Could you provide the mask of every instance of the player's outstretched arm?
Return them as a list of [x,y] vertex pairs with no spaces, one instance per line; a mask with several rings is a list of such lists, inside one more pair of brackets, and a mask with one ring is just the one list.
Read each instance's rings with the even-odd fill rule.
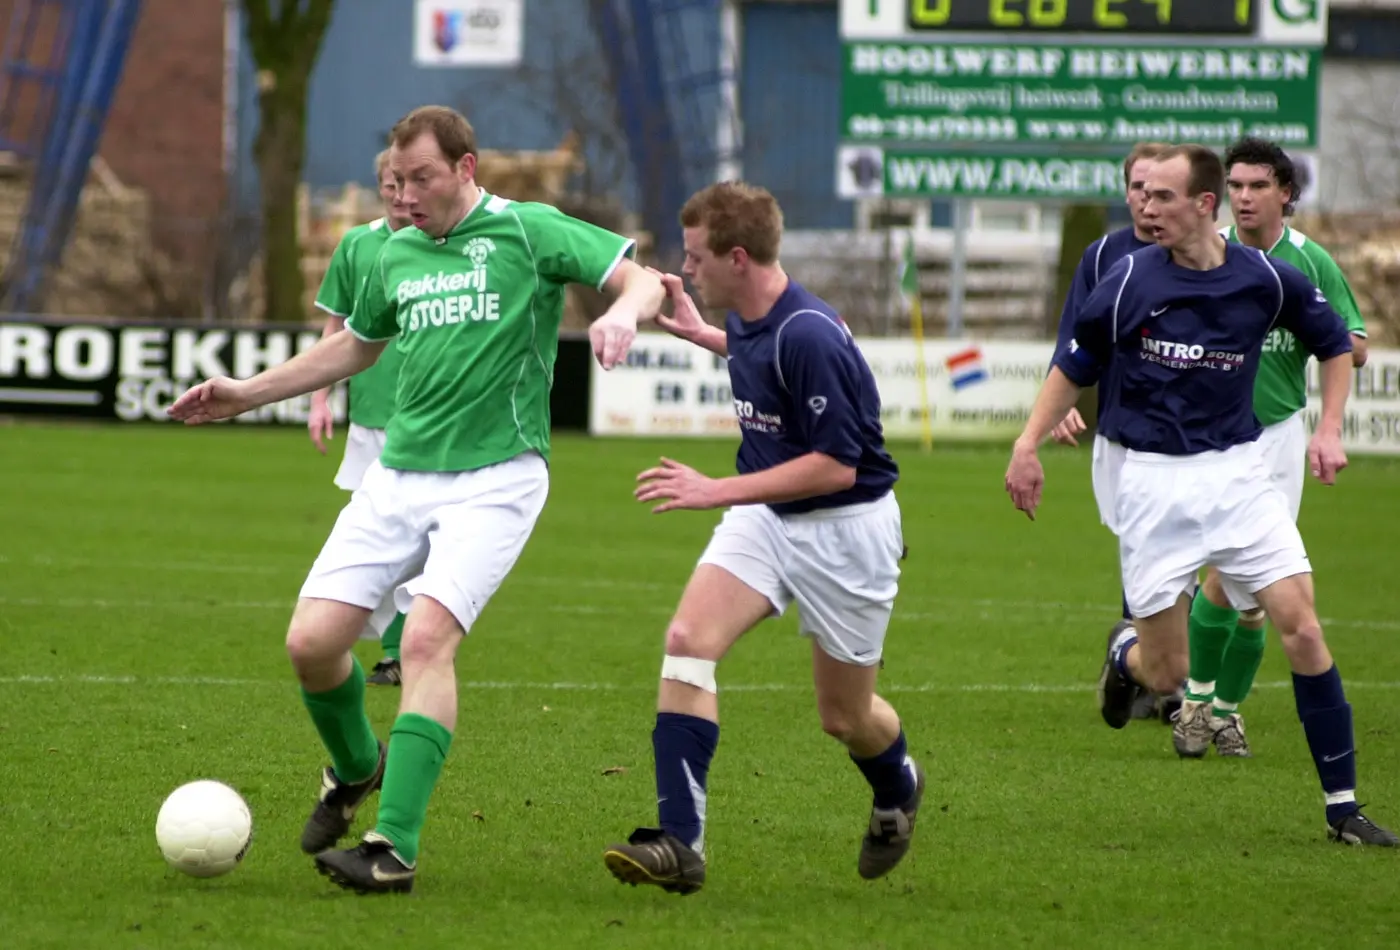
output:
[[606,371],[624,360],[635,338],[638,322],[655,319],[665,298],[665,291],[659,278],[631,260],[623,258],[604,282],[603,288],[617,297],[607,311],[589,326],[589,335],[595,357]]
[[649,267],[648,271],[654,274],[661,280],[672,311],[670,315],[658,311],[656,324],[673,335],[703,348],[722,357],[727,357],[727,334],[721,329],[707,324],[700,314],[691,297],[685,292],[683,279],[677,275],[664,273]]
[[349,377],[374,364],[388,341],[363,341],[348,330],[343,330],[293,358],[245,380],[217,377],[199,384],[181,395],[167,411],[171,418],[193,425],[230,418],[248,410],[310,392]]

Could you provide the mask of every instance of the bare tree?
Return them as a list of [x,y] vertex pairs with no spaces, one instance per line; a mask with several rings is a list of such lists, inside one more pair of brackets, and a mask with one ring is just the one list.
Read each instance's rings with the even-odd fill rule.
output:
[[305,160],[308,86],[336,0],[242,0],[248,41],[258,72],[259,102],[259,125],[253,152],[259,170],[263,221],[263,254],[265,281],[265,315],[268,320],[305,321],[303,298],[304,287],[297,219],[297,193]]

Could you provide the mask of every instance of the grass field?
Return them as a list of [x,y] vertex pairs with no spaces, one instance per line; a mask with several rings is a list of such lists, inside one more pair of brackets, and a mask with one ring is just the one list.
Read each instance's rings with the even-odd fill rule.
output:
[[[357,897],[328,885],[296,845],[324,762],[281,646],[294,595],[345,497],[330,484],[341,445],[323,459],[297,430],[16,426],[0,429],[0,628],[8,661],[0,682],[0,818],[9,852],[0,875],[0,947],[686,947],[1394,947],[1400,944],[1400,854],[1349,850],[1326,843],[1319,786],[1296,717],[1281,650],[1271,641],[1256,694],[1245,707],[1255,759],[1178,761],[1165,726],[1137,723],[1118,733],[1101,724],[1092,698],[1105,634],[1117,615],[1116,548],[1091,506],[1087,449],[1049,451],[1046,504],[1034,525],[1012,509],[1001,488],[1005,451],[948,447],[925,457],[903,448],[901,497],[910,552],[882,681],[930,775],[919,834],[909,859],[884,881],[861,882],[854,863],[870,800],[860,775],[820,730],[809,687],[808,653],[791,616],[759,628],[720,669],[724,729],[711,777],[708,888],[688,899],[616,885],[601,864],[603,846],[655,818],[650,739],[661,636],[673,602],[719,513],[652,514],[629,497],[634,474],[664,451],[718,475],[733,466],[729,444],[558,439],[551,499],[523,558],[460,651],[461,724],[428,820],[415,892],[406,898]],[[1301,520],[1317,573],[1320,607],[1355,709],[1362,800],[1381,823],[1400,827],[1400,619],[1394,610],[1400,463],[1357,459],[1334,490],[1309,485]],[[197,881],[166,868],[154,844],[155,812],[170,789],[195,777],[218,777],[241,790],[254,812],[255,841],[243,865],[225,878]],[[393,718],[397,692],[371,689],[370,713],[382,735]]]

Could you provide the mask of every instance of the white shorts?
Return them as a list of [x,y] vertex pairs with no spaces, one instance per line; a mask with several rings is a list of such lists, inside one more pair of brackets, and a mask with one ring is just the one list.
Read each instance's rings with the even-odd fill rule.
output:
[[1116,507],[1120,473],[1127,451],[1122,445],[1096,433],[1093,444],[1091,473],[1094,496],[1098,506],[1101,522],[1116,534],[1114,514]]
[[345,439],[345,449],[341,464],[334,478],[334,484],[343,490],[354,491],[359,488],[371,464],[379,458],[385,445],[386,431],[382,429],[371,429],[350,422]]
[[1257,442],[1185,457],[1128,451],[1120,471],[1115,513],[1123,579],[1129,608],[1134,617],[1148,617],[1172,606],[1180,596],[1194,590],[1198,569],[1210,564],[1218,569],[1229,602],[1241,612],[1259,606],[1252,594],[1284,578],[1312,571],[1308,556],[1283,494],[1270,477]]
[[1258,440],[1258,444],[1271,478],[1283,493],[1289,505],[1292,516],[1296,522],[1300,510],[1307,466],[1308,434],[1301,410],[1292,417],[1264,428]]
[[478,470],[452,473],[420,472],[385,469],[377,459],[370,466],[361,485],[341,513],[301,589],[300,597],[330,599],[372,610],[379,609],[387,593],[396,595],[398,611],[407,612],[414,596],[424,595],[441,602],[467,632],[519,557],[543,507],[548,491],[548,467],[539,455],[533,452]]
[[903,544],[900,509],[892,491],[877,501],[781,517],[765,505],[743,505],[727,510],[698,563],[719,566],[772,602],[774,616],[780,616],[791,602],[797,602],[801,634],[814,637],[821,649],[835,660],[863,667],[879,663],[898,585]]

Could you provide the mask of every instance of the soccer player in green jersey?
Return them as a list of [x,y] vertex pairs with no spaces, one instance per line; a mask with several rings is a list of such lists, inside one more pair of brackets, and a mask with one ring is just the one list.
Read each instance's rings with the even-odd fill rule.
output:
[[[288,629],[287,647],[307,708],[330,757],[318,802],[303,831],[301,846],[332,881],[361,893],[412,890],[429,800],[452,741],[457,712],[456,650],[525,546],[547,495],[550,442],[549,396],[566,284],[579,283],[603,289],[616,299],[588,329],[594,354],[605,371],[624,360],[639,321],[654,319],[666,295],[659,279],[634,262],[635,242],[537,203],[516,202],[488,194],[475,183],[476,135],[464,116],[443,106],[423,106],[401,119],[391,131],[390,168],[414,226],[397,231],[385,244],[342,332],[248,380],[215,377],[187,391],[169,410],[171,417],[192,424],[210,422],[329,385],[372,366],[391,339],[402,354],[396,408],[389,421],[385,448],[345,507],[309,573]],[[387,746],[376,739],[364,707],[364,675],[351,650],[369,615],[390,590],[409,608],[402,641],[402,698]],[[353,848],[336,849],[362,803],[383,787],[376,823]]]
[[[1238,708],[1247,696],[1261,662],[1265,644],[1265,615],[1257,609],[1241,614],[1234,610],[1223,590],[1217,573],[1210,568],[1192,603],[1189,622],[1190,671],[1186,699],[1173,731],[1174,747],[1182,757],[1200,757],[1214,744],[1220,755],[1246,757],[1251,755]],[[1337,264],[1324,248],[1287,225],[1304,185],[1292,160],[1275,143],[1245,137],[1226,151],[1227,187],[1236,224],[1220,231],[1227,239],[1255,247],[1300,269],[1320,290],[1351,331],[1353,364],[1361,366],[1366,358],[1366,330],[1351,289]],[[1295,522],[1301,505],[1309,435],[1301,412],[1306,404],[1306,366],[1310,355],[1287,330],[1275,328],[1265,341],[1254,389],[1254,412],[1264,431],[1258,441],[1274,481],[1287,497]]]
[[[343,329],[357,294],[371,272],[380,249],[393,233],[412,224],[409,214],[397,198],[395,181],[388,165],[388,148],[376,155],[375,169],[384,216],[349,229],[337,245],[314,304],[328,314],[321,336],[329,337]],[[386,347],[376,364],[349,379],[349,423],[342,462],[333,481],[336,486],[352,492],[358,489],[369,466],[384,449],[387,424],[393,410],[401,353],[396,347]],[[400,645],[405,614],[397,611],[391,591],[371,616],[362,637],[381,640],[383,655],[365,681],[370,685],[398,686],[401,682]],[[329,388],[313,392],[308,425],[311,441],[323,455],[333,434],[333,420],[329,402]]]

